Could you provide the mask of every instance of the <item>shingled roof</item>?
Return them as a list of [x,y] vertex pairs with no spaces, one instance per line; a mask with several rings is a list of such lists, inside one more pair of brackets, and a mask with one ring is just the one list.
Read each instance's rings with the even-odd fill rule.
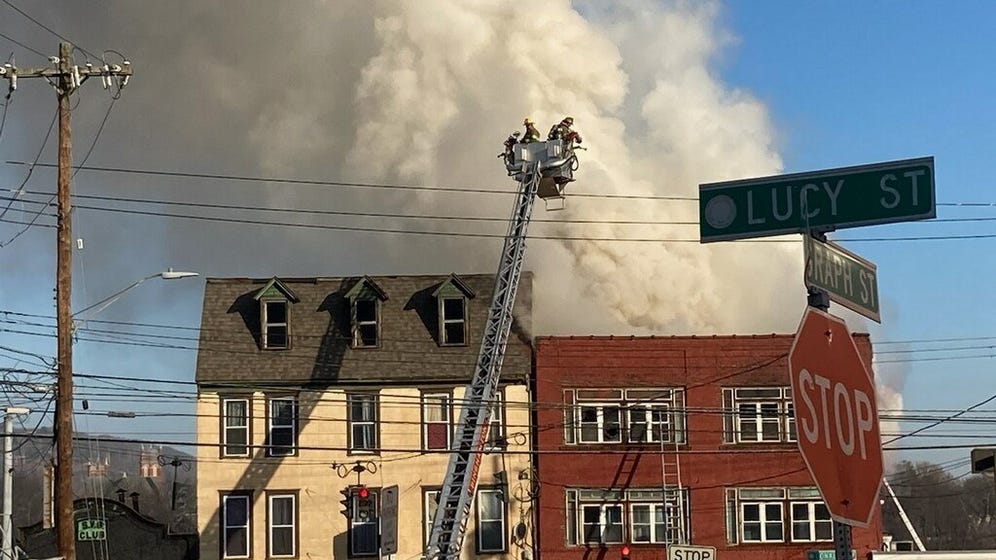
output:
[[[458,275],[462,288],[477,296],[467,300],[467,346],[440,346],[438,338],[438,304],[434,293],[454,275],[440,275],[315,278],[278,278],[279,283],[299,300],[288,304],[291,347],[283,351],[260,348],[260,304],[255,295],[275,278],[208,278],[206,283],[195,381],[201,386],[290,386],[344,384],[353,385],[415,384],[441,382],[462,384],[471,380],[493,291],[494,274]],[[523,272],[514,311],[515,315],[502,370],[502,381],[525,382],[531,370],[531,273]],[[372,280],[387,298],[381,301],[381,341],[377,348],[351,348],[350,308],[347,293],[362,279]]]

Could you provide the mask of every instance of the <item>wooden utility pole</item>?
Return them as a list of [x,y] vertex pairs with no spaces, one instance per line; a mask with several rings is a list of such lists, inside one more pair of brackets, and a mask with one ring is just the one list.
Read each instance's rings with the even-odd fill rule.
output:
[[112,65],[104,63],[99,68],[90,63],[80,67],[73,63],[73,47],[67,42],[60,43],[59,57],[52,57],[53,67],[25,69],[4,66],[0,75],[9,81],[11,93],[16,89],[18,78],[45,78],[57,91],[59,126],[57,196],[57,259],[56,282],[57,348],[57,387],[55,407],[54,434],[56,442],[55,496],[55,524],[58,555],[67,560],[75,560],[75,537],[72,482],[73,478],[72,420],[73,412],[71,281],[72,237],[71,220],[71,112],[70,97],[89,76],[101,76],[105,88],[112,86],[113,79],[121,78],[116,87],[123,87],[132,73],[129,62]]

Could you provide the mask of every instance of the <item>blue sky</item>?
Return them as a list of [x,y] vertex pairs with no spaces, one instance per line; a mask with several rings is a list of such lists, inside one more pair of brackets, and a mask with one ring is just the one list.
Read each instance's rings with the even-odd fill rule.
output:
[[[724,5],[721,18],[737,42],[721,55],[719,71],[726,82],[745,89],[765,102],[778,129],[786,173],[921,156],[935,156],[937,219],[993,216],[993,208],[957,208],[944,203],[996,203],[989,167],[996,149],[996,108],[991,102],[996,91],[996,76],[986,70],[994,53],[989,30],[996,8],[991,2],[731,2]],[[993,239],[971,240],[844,242],[847,247],[878,265],[880,293],[884,303],[883,324],[872,329],[874,342],[994,336],[992,316]],[[991,347],[961,352],[915,353],[905,365],[904,406],[909,409],[962,409],[996,393],[992,358],[924,361],[936,357],[993,354]],[[852,238],[993,234],[990,222],[966,223],[916,223],[840,230],[835,237]],[[967,456],[968,450],[910,453],[911,457],[944,460]],[[991,340],[908,345],[916,349],[989,345]],[[972,440],[909,438],[902,445],[963,444]],[[941,425],[932,431],[953,433],[966,428]],[[971,430],[988,443],[987,427]],[[878,355],[879,360],[902,359],[895,355]],[[878,345],[878,350],[897,349],[897,345]]]

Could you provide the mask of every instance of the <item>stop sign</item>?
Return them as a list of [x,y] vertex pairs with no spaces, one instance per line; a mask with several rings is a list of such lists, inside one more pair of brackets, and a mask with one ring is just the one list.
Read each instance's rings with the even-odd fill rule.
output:
[[881,446],[874,385],[870,371],[859,354],[858,349],[843,320],[813,308],[807,308],[789,354],[789,364],[794,412],[796,419],[799,448],[829,510],[835,520],[852,525],[867,526],[878,501],[878,492],[883,474]]

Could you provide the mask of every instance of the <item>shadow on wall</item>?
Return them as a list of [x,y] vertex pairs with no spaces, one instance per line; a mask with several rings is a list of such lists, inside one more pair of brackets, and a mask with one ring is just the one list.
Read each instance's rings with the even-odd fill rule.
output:
[[[354,279],[344,279],[336,291],[326,297],[316,310],[329,314],[328,325],[317,349],[310,379],[300,384],[317,388],[324,384],[337,379],[350,339],[350,329],[348,323],[344,324],[336,318],[348,317],[348,303],[344,295]],[[267,487],[286,457],[269,457],[267,451],[270,443],[268,434],[262,447],[251,447],[251,458],[247,467],[231,490],[251,490],[251,512],[265,494],[262,490]],[[229,310],[240,315],[248,330],[252,333],[257,345],[261,342],[259,302],[253,299],[258,290],[254,289],[238,297]],[[297,434],[301,433],[311,417],[320,399],[320,393],[309,392],[299,395],[297,413]],[[222,544],[219,531],[221,523],[221,511],[217,507],[209,519],[201,536],[201,542]],[[251,534],[252,541],[259,537]]]

